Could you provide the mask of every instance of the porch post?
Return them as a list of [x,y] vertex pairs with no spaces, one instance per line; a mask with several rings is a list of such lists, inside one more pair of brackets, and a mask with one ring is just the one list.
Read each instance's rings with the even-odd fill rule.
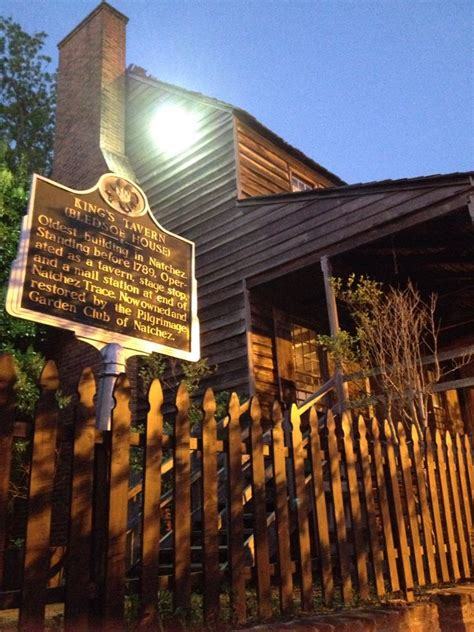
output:
[[[321,267],[323,275],[325,292],[331,336],[336,336],[340,331],[338,313],[335,293],[330,281],[332,274],[332,267],[330,259],[326,256],[321,257]],[[341,413],[346,407],[346,403],[349,398],[349,393],[347,384],[344,380],[342,363],[336,358],[336,368],[335,379],[338,402],[338,412]]]

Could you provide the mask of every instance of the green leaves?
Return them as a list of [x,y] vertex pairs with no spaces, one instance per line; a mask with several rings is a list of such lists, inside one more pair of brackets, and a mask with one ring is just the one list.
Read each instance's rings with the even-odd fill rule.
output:
[[[153,353],[141,360],[142,365],[138,372],[141,383],[142,392],[147,393],[153,379],[159,378],[164,388],[173,393],[176,391],[181,381],[184,381],[192,400],[189,412],[192,427],[200,423],[202,418],[201,404],[195,397],[203,379],[214,374],[217,368],[216,366],[209,366],[207,358],[203,358],[196,362],[179,361],[173,358],[169,358],[157,353]],[[225,415],[227,407],[228,392],[222,391],[215,394],[217,408],[216,414],[219,419]]]
[[33,348],[43,333],[35,323],[10,317],[4,309],[7,283],[12,263],[17,253],[22,219],[27,204],[29,184],[33,172],[48,173],[51,164],[53,141],[55,94],[54,76],[49,72],[50,59],[41,52],[46,37],[45,33],[27,34],[20,26],[9,18],[0,18],[0,254],[0,350],[12,353],[15,358],[17,373],[16,387],[19,411],[27,417],[32,415],[38,392],[36,382],[45,358]]
[[54,125],[55,90],[55,77],[48,69],[52,59],[40,53],[47,35],[43,32],[30,35],[23,31],[20,25],[7,18],[0,18],[0,135],[6,143],[6,162],[10,168],[24,175],[34,172],[47,173],[51,166]]
[[324,350],[328,352],[335,361],[340,364],[358,362],[360,358],[359,339],[358,335],[351,335],[347,330],[341,330],[336,336],[324,335],[318,335],[317,340]]
[[19,241],[21,221],[27,201],[27,192],[24,180],[13,173],[4,162],[0,162],[0,351],[16,347],[23,349],[32,343],[36,337],[38,329],[34,323],[11,317],[5,311],[5,302],[8,279],[12,263],[16,255]]
[[14,388],[16,393],[16,405],[17,411],[27,419],[31,419],[34,413],[34,409],[39,396],[39,389],[38,382],[41,371],[44,365],[44,357],[33,349],[32,347],[28,347],[25,351],[21,351],[12,347],[5,346],[5,351],[12,354],[15,362],[16,380]]

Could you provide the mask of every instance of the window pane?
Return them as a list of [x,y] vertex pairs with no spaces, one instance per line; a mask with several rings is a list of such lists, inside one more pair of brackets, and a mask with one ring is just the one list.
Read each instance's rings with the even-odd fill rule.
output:
[[295,368],[295,376],[297,396],[297,402],[301,403],[317,389],[322,384],[321,373],[321,368],[319,356],[319,347],[317,343],[317,335],[315,331],[299,325],[292,325],[291,329],[293,352]]

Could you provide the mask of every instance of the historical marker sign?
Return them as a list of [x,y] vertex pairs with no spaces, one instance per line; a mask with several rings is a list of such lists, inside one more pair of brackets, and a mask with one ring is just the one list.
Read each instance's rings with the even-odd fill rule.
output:
[[138,186],[115,174],[104,174],[94,188],[86,191],[75,191],[38,175],[34,176],[28,212],[24,219],[18,255],[13,265],[7,298],[7,311],[15,316],[73,330],[77,336],[100,347],[113,342],[138,353],[158,352],[188,360],[197,360],[199,356],[199,326],[197,318],[196,282],[194,276],[194,244],[163,229],[151,214],[146,197]]

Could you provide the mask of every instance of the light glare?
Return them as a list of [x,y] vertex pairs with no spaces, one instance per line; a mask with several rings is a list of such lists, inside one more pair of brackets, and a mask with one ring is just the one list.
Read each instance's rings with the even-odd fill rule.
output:
[[197,128],[197,123],[195,114],[181,107],[170,105],[159,107],[152,120],[151,125],[151,132],[157,146],[160,151],[169,155],[174,155],[186,149],[193,144],[196,138]]

